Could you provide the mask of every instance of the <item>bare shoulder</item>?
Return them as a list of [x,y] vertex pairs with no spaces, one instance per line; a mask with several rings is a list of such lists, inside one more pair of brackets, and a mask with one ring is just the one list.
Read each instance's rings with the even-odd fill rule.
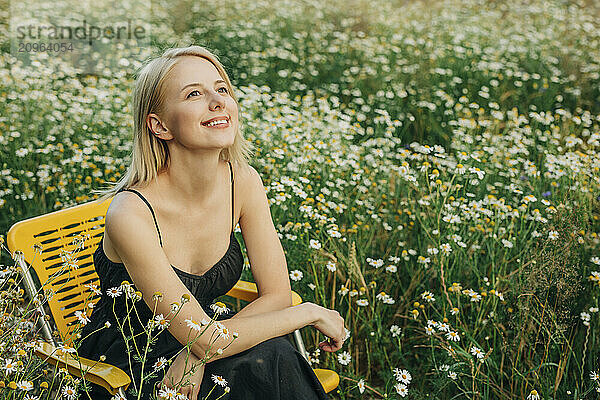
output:
[[[152,246],[154,241],[158,244],[159,240],[149,208],[135,193],[128,191],[124,191],[116,194],[110,204],[105,217],[105,235],[107,247],[105,250],[110,257],[122,259],[121,255],[125,247],[136,247],[141,251],[146,250],[145,247]],[[148,240],[135,243],[131,242],[138,239],[140,234]]]
[[246,198],[248,194],[248,190],[253,186],[255,186],[257,181],[260,180],[260,176],[256,169],[249,164],[241,163],[235,163],[231,163],[233,169],[235,182],[236,192],[240,193],[242,198]]
[[116,194],[110,204],[106,214],[105,221],[106,223],[113,222],[124,219],[126,220],[130,217],[136,218],[145,214],[144,209],[149,209],[142,201],[137,194],[129,191],[123,191]]
[[263,195],[265,191],[261,177],[254,167],[250,165],[245,165],[235,169],[236,185],[236,190],[240,191],[242,201],[241,206],[241,218],[243,215],[246,207],[252,208],[251,203],[255,197]]
[[257,176],[258,174],[257,172],[251,165],[242,163],[231,163],[234,173],[236,183],[240,183],[241,187],[246,182],[253,176]]

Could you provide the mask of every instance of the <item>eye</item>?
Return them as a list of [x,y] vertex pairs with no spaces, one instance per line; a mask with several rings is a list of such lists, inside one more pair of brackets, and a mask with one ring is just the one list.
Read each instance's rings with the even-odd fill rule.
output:
[[221,87],[220,89],[219,87],[219,90],[222,89],[226,91],[223,93],[229,93],[227,88],[225,87]]
[[194,91],[190,92],[186,98],[189,98],[192,94],[196,92],[201,93],[197,90],[192,90]]

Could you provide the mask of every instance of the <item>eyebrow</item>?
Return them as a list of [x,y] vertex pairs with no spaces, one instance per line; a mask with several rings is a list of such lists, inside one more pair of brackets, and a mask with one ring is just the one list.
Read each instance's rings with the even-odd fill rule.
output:
[[[180,92],[185,90],[187,88],[193,86],[199,86],[203,87],[205,86],[201,83],[197,82],[193,82],[183,87],[180,91]],[[227,83],[223,80],[221,79],[215,81],[215,84],[220,83]]]

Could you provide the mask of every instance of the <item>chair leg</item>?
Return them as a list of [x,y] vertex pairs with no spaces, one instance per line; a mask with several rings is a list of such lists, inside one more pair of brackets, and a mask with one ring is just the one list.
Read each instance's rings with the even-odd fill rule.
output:
[[296,343],[296,345],[298,350],[307,361],[308,359],[308,353],[306,350],[299,330],[295,330],[294,332],[294,336]]
[[47,341],[55,346],[59,345],[54,339],[51,333],[51,327],[47,319],[47,315],[44,310],[43,305],[39,303],[37,296],[37,291],[29,267],[23,258],[21,256],[18,260],[21,275],[25,284],[25,289],[33,303],[36,307],[40,315],[38,322],[41,326],[42,334]]

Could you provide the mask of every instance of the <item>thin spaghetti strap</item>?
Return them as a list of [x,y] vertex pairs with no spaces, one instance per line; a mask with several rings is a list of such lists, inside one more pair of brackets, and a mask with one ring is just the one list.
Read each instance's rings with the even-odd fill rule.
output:
[[160,244],[162,248],[162,240],[160,232],[155,214],[151,205],[141,193],[134,189],[122,189],[122,191],[130,191],[136,193],[146,204],[149,208],[152,214],[159,238]]
[[230,161],[228,159],[229,169],[230,167],[231,183],[231,195],[232,219],[232,234],[235,228],[234,223],[234,175],[232,166]]

